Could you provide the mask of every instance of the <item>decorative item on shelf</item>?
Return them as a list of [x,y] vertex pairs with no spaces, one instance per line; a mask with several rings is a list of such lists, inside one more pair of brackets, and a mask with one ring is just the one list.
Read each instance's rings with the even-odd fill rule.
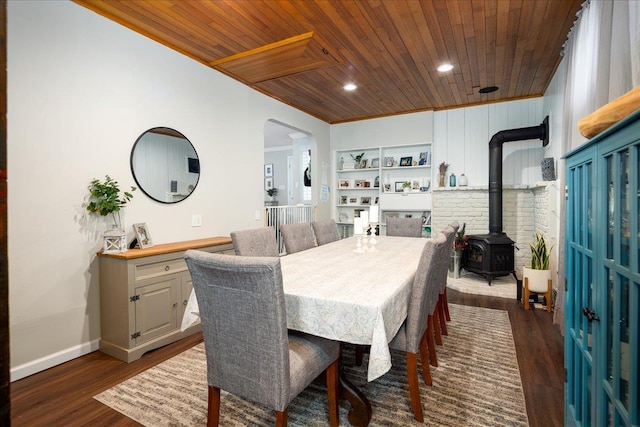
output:
[[355,163],[355,169],[360,169],[361,167],[361,163],[363,159],[365,153],[364,152],[362,153],[354,156],[353,154],[350,154]]
[[404,181],[402,184],[402,189],[403,193],[409,193],[411,189],[411,182],[407,181]]
[[444,162],[442,162],[439,167],[439,187],[445,187],[445,179],[447,168],[450,166]]
[[406,157],[402,157],[400,160],[400,166],[402,167],[411,166],[412,164],[412,157],[410,156]]
[[350,180],[346,179],[339,179],[338,186],[341,189],[351,188],[351,184]]
[[384,157],[384,166],[387,167],[393,167],[394,163],[394,158],[392,157]]
[[136,190],[132,185],[130,191],[124,191],[121,193],[118,182],[106,175],[104,181],[97,179],[93,179],[88,187],[89,191],[88,199],[86,203],[86,209],[88,212],[105,216],[111,215],[113,220],[112,229],[104,233],[103,249],[103,253],[119,253],[127,251],[127,241],[126,234],[123,229],[120,215],[120,211],[133,197],[132,192]]
[[379,158],[373,158],[369,167],[372,168],[378,168],[379,166]]
[[391,188],[390,175],[388,172],[385,176],[384,187],[384,192],[391,192]]
[[529,297],[531,292],[544,295],[546,299],[547,311],[551,312],[552,281],[550,267],[550,258],[549,253],[553,247],[548,247],[542,233],[535,233],[535,242],[529,244],[531,251],[531,268],[523,266],[523,303],[526,311],[529,309]]
[[344,166],[344,159],[341,155],[339,162],[338,163],[338,171],[343,170]]
[[419,156],[419,160],[418,165],[421,166],[425,166],[429,165],[430,161],[430,152],[428,151],[424,152],[421,152]]
[[451,187],[455,187],[456,185],[456,177],[454,173],[452,173],[449,178],[449,186]]
[[458,185],[461,187],[466,187],[468,184],[468,180],[464,173],[459,177],[458,181]]
[[380,184],[379,180],[379,176],[376,176],[374,180],[374,188],[379,188]]
[[555,174],[555,165],[553,156],[548,158],[544,158],[541,162],[542,177],[544,181],[552,181],[556,179]]

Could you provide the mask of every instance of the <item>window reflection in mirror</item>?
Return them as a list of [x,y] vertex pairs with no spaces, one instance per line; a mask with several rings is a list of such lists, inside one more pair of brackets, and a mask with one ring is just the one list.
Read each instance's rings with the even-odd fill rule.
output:
[[130,163],[133,176],[139,188],[152,199],[162,203],[177,203],[188,197],[195,189],[199,181],[200,171],[199,158],[191,142],[182,134],[174,129],[163,127],[159,127],[146,130],[136,141],[132,149]]

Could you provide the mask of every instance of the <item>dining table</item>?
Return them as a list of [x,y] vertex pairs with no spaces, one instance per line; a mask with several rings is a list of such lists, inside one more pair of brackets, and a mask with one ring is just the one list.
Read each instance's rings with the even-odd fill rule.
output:
[[[370,346],[367,379],[373,381],[388,372],[392,365],[389,344],[406,319],[412,284],[426,239],[390,236],[366,236],[360,237],[350,237],[302,251],[280,257],[288,328],[345,343]],[[348,420],[354,425],[367,425],[371,419],[372,409],[366,397],[341,374],[341,393],[352,405]],[[182,325],[183,331],[200,318],[194,291],[192,292],[186,307]]]

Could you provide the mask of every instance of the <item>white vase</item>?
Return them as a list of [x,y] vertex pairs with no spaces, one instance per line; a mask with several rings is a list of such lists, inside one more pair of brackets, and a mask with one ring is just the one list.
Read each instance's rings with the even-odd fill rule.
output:
[[126,232],[117,228],[108,231],[103,234],[103,253],[107,254],[110,253],[123,253],[128,250],[127,245],[127,237]]
[[528,287],[529,291],[538,293],[542,293],[547,292],[548,288],[548,280],[551,279],[551,270],[542,270],[532,269],[528,267],[523,266],[523,284],[524,282],[524,278],[528,278]]
[[465,174],[461,174],[461,175],[458,179],[458,185],[462,187],[467,186],[468,184],[468,180]]

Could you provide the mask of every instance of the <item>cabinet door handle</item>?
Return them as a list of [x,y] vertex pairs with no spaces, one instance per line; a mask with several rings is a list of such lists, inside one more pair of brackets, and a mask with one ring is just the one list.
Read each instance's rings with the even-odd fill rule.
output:
[[596,317],[595,311],[588,309],[590,308],[584,307],[583,309],[583,313],[587,318],[589,322],[595,321],[599,321],[600,319],[597,315]]
[[170,266],[168,265],[166,266],[165,267],[165,271],[169,271],[170,270]]
[[183,304],[185,307],[188,303],[188,300],[183,300]]

